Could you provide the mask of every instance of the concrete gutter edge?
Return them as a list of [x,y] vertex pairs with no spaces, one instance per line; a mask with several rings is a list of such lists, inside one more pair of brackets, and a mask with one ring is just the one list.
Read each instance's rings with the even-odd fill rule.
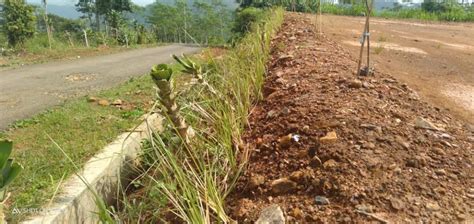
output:
[[[162,123],[163,119],[158,114],[152,114],[145,119],[137,128],[130,132],[126,132],[118,136],[116,140],[108,145],[86,163],[81,171],[76,175],[71,176],[62,186],[59,196],[57,196],[52,204],[41,209],[39,214],[22,223],[27,224],[46,224],[67,223],[71,224],[78,223],[98,223],[99,221],[97,214],[98,210],[96,199],[92,190],[107,203],[113,202],[117,195],[123,176],[131,174],[125,169],[135,162],[141,151],[141,145],[142,141],[148,138],[154,133],[158,133],[162,131],[163,127]],[[84,181],[89,184],[87,186]]]

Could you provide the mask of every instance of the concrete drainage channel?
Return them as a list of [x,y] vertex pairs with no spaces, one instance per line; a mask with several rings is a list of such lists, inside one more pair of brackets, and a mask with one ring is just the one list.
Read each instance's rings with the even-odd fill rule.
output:
[[86,163],[84,167],[78,174],[71,177],[66,181],[58,195],[52,204],[43,209],[44,213],[38,216],[33,217],[22,223],[27,224],[46,224],[67,223],[71,224],[76,223],[99,223],[97,214],[98,210],[95,200],[94,192],[106,202],[112,203],[117,195],[117,190],[121,181],[125,181],[130,174],[127,169],[136,160],[140,153],[142,141],[148,138],[154,133],[161,132],[163,128],[162,121],[164,120],[159,115],[154,114],[147,117],[143,123],[130,132],[126,132],[122,134],[112,143],[108,145]]

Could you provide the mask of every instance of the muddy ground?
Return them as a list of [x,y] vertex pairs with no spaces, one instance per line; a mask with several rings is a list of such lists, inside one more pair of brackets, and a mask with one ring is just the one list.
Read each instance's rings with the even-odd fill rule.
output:
[[[411,84],[405,84],[401,76],[389,74],[387,70],[377,69],[373,76],[355,77],[354,71],[357,64],[348,46],[342,45],[331,35],[319,35],[308,16],[301,14],[287,14],[283,27],[272,43],[273,47],[268,73],[264,87],[265,97],[251,112],[249,126],[245,134],[244,140],[252,150],[247,170],[239,180],[233,193],[227,198],[229,214],[240,223],[250,223],[257,220],[263,209],[274,204],[273,209],[280,207],[288,223],[368,223],[372,222],[407,223],[419,222],[472,223],[474,202],[472,158],[474,139],[474,127],[442,107],[434,106],[412,89]],[[399,58],[392,58],[392,66],[398,63]]]
[[[448,109],[456,116],[474,123],[474,23],[455,23],[421,22],[401,20],[392,20],[377,18],[371,18],[370,33],[373,46],[372,51],[373,64],[375,68],[383,72],[389,73],[401,81],[406,82],[425,99],[436,106]],[[358,42],[363,30],[365,19],[361,17],[354,17],[323,15],[322,20],[322,30],[331,39],[336,41],[344,46],[354,58],[358,58],[360,47]],[[314,15],[311,19],[316,20]]]

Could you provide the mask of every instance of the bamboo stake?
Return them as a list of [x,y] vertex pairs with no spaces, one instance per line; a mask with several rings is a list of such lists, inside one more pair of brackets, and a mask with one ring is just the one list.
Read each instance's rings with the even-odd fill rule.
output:
[[371,7],[369,5],[369,0],[366,0],[366,5],[367,17],[366,21],[367,21],[367,55],[367,75],[369,74],[370,64],[370,31],[369,27],[370,25],[370,21]]
[[362,61],[363,53],[364,48],[366,39],[367,39],[367,73],[369,72],[370,60],[370,51],[369,26],[369,22],[371,10],[369,6],[368,0],[366,0],[366,18],[363,35],[362,36],[362,41],[360,51],[358,64],[357,73],[358,77],[361,73],[361,65]]
[[363,56],[363,52],[365,44],[365,36],[366,38],[365,34],[367,31],[367,19],[366,17],[366,22],[364,27],[364,31],[362,37],[361,46],[360,51],[358,64],[357,73],[358,77],[360,75],[362,59]]
[[322,12],[321,8],[322,0],[320,0],[319,3],[319,18],[320,16],[319,23],[320,23],[319,30],[319,34],[322,35]]
[[87,48],[89,48],[89,44],[86,30],[85,29],[81,30],[83,31],[83,34],[85,42]]

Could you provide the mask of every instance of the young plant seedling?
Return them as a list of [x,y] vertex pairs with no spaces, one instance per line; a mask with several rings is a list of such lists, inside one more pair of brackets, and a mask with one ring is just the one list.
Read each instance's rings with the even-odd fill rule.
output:
[[189,142],[190,138],[192,138],[194,134],[192,128],[187,125],[183,117],[179,113],[180,108],[176,102],[176,95],[174,85],[173,75],[173,71],[168,65],[164,64],[160,64],[152,67],[150,74],[154,82],[158,88],[159,102],[163,106],[162,110],[163,116],[168,116],[175,127],[179,136],[187,143]]

